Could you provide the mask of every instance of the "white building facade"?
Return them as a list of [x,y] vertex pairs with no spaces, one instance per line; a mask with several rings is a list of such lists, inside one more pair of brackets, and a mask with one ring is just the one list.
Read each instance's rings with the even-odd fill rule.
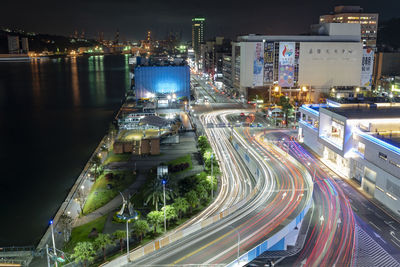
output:
[[[254,35],[240,36],[234,46],[240,46],[240,91],[246,98],[250,90],[264,88],[267,92],[279,85],[280,92],[296,95],[304,88],[303,92],[307,92],[308,98],[316,101],[321,93],[329,93],[332,88],[355,88],[360,86],[362,69],[363,47],[360,41],[360,25],[356,24],[331,24],[316,25],[319,27],[312,27],[312,35],[296,36],[270,36]],[[232,58],[232,66],[236,65],[237,56]]]
[[299,124],[299,139],[321,157],[322,161],[341,176],[358,181],[362,190],[369,194],[395,213],[400,215],[400,105],[383,103],[361,104],[339,104],[328,100],[328,105],[309,105],[300,107],[301,117]]

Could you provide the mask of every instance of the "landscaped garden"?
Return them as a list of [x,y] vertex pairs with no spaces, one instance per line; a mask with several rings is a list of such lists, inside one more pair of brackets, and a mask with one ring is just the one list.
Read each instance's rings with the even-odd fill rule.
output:
[[115,197],[122,191],[128,187],[133,183],[135,179],[135,175],[130,171],[104,171],[96,180],[96,181],[92,187],[88,196],[85,204],[83,208],[83,214],[88,214],[103,206]]
[[[133,248],[144,244],[156,238],[164,233],[164,208],[166,213],[167,231],[173,229],[182,224],[209,205],[211,198],[211,190],[217,190],[217,179],[211,176],[211,164],[213,164],[213,172],[214,176],[219,174],[219,167],[217,161],[211,156],[213,152],[205,136],[199,138],[198,145],[205,167],[203,172],[178,178],[175,174],[180,174],[192,169],[193,163],[189,154],[166,163],[168,167],[170,175],[163,177],[158,177],[156,168],[151,169],[147,175],[146,182],[130,200],[139,215],[129,223],[130,233],[130,247]],[[73,228],[71,238],[64,248],[67,252],[72,253],[71,257],[77,262],[81,262],[85,265],[91,263],[97,266],[106,260],[107,255],[109,260],[123,253],[127,234],[125,230],[117,230],[111,235],[102,233],[108,214],[87,224]],[[131,171],[105,171],[98,175],[83,209],[85,215],[104,205],[112,199],[121,191],[133,183],[135,177]],[[122,220],[113,220],[112,224],[126,223]],[[166,201],[165,206],[163,200],[165,186]],[[106,248],[115,248],[110,250]]]

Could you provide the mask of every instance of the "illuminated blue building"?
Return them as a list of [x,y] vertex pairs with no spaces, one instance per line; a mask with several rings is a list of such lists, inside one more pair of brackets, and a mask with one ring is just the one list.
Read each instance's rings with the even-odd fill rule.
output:
[[144,98],[148,98],[153,95],[162,95],[175,94],[178,99],[185,96],[189,98],[190,94],[190,71],[189,66],[139,66],[134,69],[135,77],[136,99]]

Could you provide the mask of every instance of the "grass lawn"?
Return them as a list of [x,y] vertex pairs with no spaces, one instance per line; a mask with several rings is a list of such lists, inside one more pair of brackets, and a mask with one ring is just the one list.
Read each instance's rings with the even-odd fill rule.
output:
[[125,162],[130,160],[132,156],[132,154],[131,153],[115,154],[114,155],[113,151],[110,151],[106,159],[103,164],[106,165],[112,162]]
[[71,238],[67,244],[65,244],[64,250],[68,252],[72,253],[75,246],[78,242],[89,241],[93,241],[92,239],[88,237],[88,236],[93,228],[97,229],[98,233],[102,232],[108,215],[105,215],[88,223],[74,228],[72,229]]
[[183,156],[171,161],[167,162],[167,165],[176,165],[184,163],[188,163],[189,165],[189,167],[183,170],[178,172],[172,173],[174,175],[190,170],[194,167],[193,166],[191,158],[191,154],[186,154],[188,155]]
[[[97,180],[91,189],[83,210],[84,214],[88,214],[101,207],[107,203],[120,193],[118,191],[122,191],[133,183],[135,179],[135,175],[130,171],[111,171],[114,175],[120,178],[115,178],[109,181],[105,178],[105,174],[110,172],[103,173]],[[112,184],[112,189],[107,189],[107,184]]]

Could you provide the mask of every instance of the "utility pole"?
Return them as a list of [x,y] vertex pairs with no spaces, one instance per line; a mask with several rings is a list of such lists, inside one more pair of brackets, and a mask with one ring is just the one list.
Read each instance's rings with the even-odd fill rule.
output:
[[127,259],[128,263],[130,261],[129,252],[129,226],[128,224],[130,220],[126,220],[126,225],[127,241]]
[[53,220],[51,220],[50,223],[51,227],[52,239],[54,254],[55,260],[55,266],[58,267],[57,256],[56,248],[55,243],[54,233]]
[[214,181],[213,172],[213,152],[211,155],[211,197],[213,200],[213,179]]

